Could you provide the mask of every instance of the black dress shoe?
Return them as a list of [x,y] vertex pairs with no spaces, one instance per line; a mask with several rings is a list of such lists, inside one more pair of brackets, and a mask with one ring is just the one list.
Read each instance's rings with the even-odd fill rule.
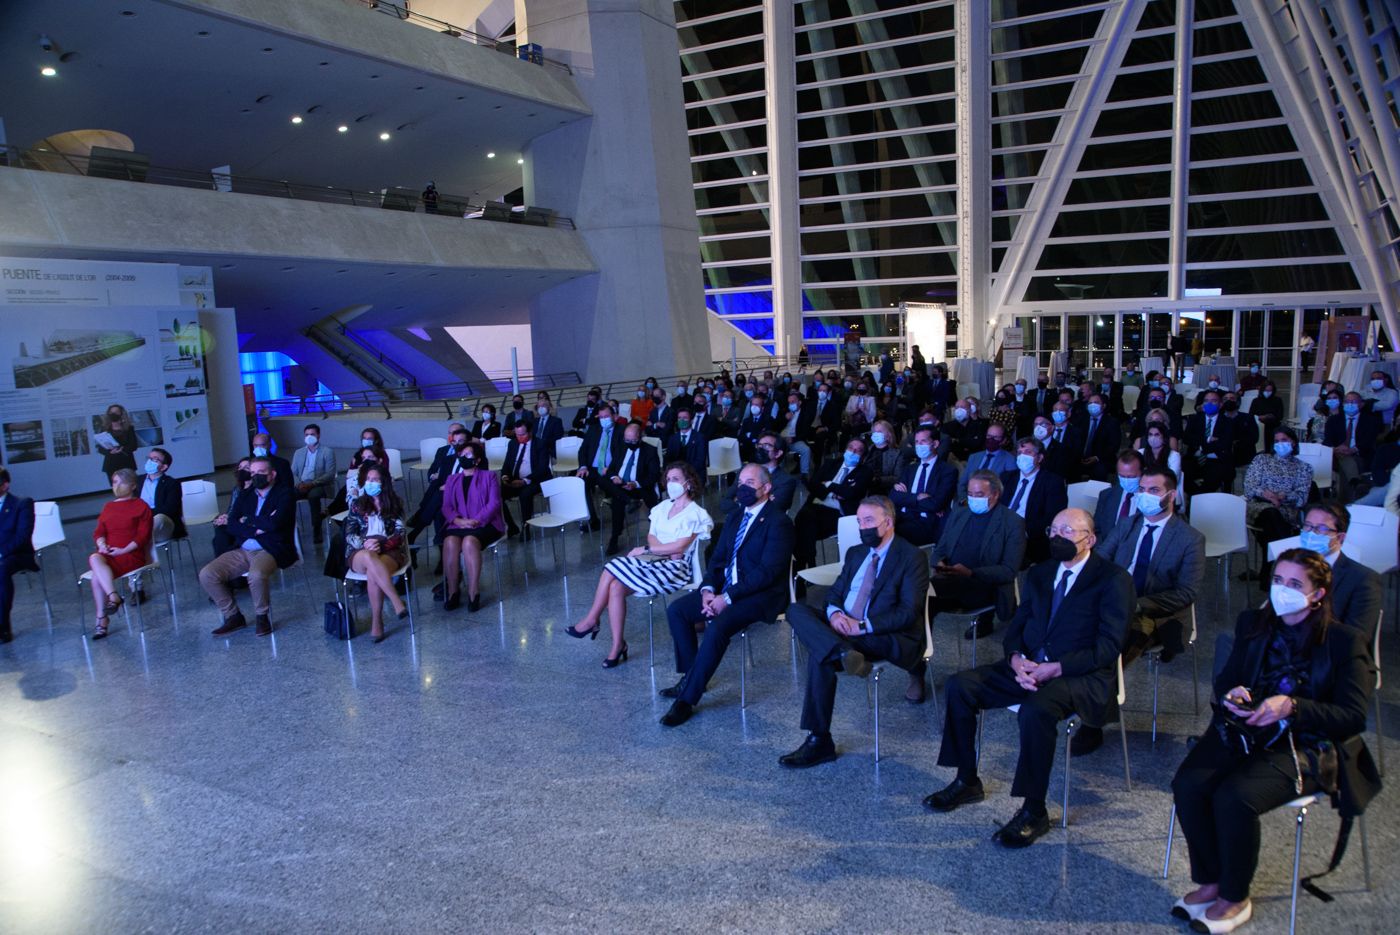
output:
[[1103,728],[1082,725],[1070,740],[1070,752],[1072,756],[1077,757],[1084,756],[1094,752],[1102,746],[1104,738]]
[[801,746],[792,752],[779,758],[779,765],[792,769],[807,768],[835,760],[838,755],[830,736],[821,737],[815,734],[810,734]]
[[273,631],[273,627],[268,616],[259,614],[255,619],[255,634],[258,636],[269,636]]
[[674,701],[670,708],[660,719],[660,724],[669,727],[681,726],[694,714],[694,708],[688,703],[679,699]]
[[1005,847],[1014,849],[1025,848],[1049,831],[1050,825],[1048,814],[1032,814],[1024,805],[1012,818],[1009,822],[993,835],[993,841]]
[[605,552],[606,556],[616,556],[621,549],[617,539],[611,539],[608,543]]
[[462,603],[460,590],[447,597],[443,603],[443,611],[452,611],[458,609]]
[[1185,651],[1186,647],[1185,639],[1186,635],[1184,624],[1180,620],[1172,619],[1157,628],[1154,636],[1162,648],[1160,659],[1163,663],[1169,662]]
[[966,804],[970,804],[982,801],[985,797],[985,790],[979,779],[973,783],[967,783],[956,777],[955,780],[943,789],[924,798],[923,806],[930,811],[947,812]]
[[862,678],[868,676],[871,670],[871,665],[864,655],[854,649],[848,649],[842,654],[841,661],[843,671],[852,676]]
[[685,682],[683,678],[670,687],[661,689],[658,693],[660,697],[675,699],[679,698],[682,693]]
[[0,631],[0,643],[10,643],[13,639],[13,633],[9,628],[3,631]]

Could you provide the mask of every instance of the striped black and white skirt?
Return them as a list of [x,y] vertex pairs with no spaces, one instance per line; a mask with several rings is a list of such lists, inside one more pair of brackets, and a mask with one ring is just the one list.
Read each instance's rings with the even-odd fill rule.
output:
[[693,578],[692,563],[684,558],[655,560],[650,561],[640,558],[622,556],[610,560],[604,568],[634,593],[644,595],[657,595],[673,593],[689,586]]

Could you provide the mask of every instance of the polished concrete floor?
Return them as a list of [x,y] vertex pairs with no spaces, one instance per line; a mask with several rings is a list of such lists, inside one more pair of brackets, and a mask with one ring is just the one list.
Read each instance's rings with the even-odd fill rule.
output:
[[[77,621],[92,608],[74,595],[61,554],[50,559],[51,624],[35,587],[20,583],[15,642],[0,648],[0,932],[843,931],[1028,932],[1181,930],[1167,910],[1187,884],[1184,846],[1174,854],[1170,882],[1160,879],[1172,773],[1200,719],[1192,715],[1189,657],[1162,670],[1162,734],[1154,748],[1149,735],[1150,683],[1143,668],[1130,669],[1127,718],[1134,787],[1126,791],[1116,739],[1074,763],[1070,823],[1022,853],[1000,850],[989,837],[1016,806],[1006,795],[1015,749],[1014,718],[994,712],[985,726],[988,802],[939,817],[922,812],[919,800],[950,777],[934,764],[942,708],[904,704],[901,672],[881,685],[882,760],[876,767],[866,684],[843,682],[835,718],[840,760],[799,774],[780,770],[775,759],[799,743],[800,686],[785,626],[760,628],[746,711],[739,708],[737,650],[724,663],[694,720],[672,731],[655,723],[667,705],[655,692],[673,681],[669,635],[658,613],[655,670],[648,667],[645,603],[631,602],[629,663],[602,670],[606,642],[573,641],[560,631],[582,613],[602,561],[600,539],[568,531],[568,581],[561,579],[547,543],[508,544],[501,559],[508,598],[500,605],[488,563],[483,610],[445,615],[421,580],[416,634],[398,624],[384,643],[335,641],[321,632],[321,606],[331,593],[315,559],[309,595],[296,572],[274,599],[275,636],[210,638],[218,619],[187,567],[178,571],[178,614],[157,599],[146,605],[146,631],[116,623],[105,642],[83,640]],[[1336,903],[1301,897],[1300,931],[1394,932],[1400,817],[1388,790],[1368,816],[1374,889],[1364,891],[1359,841],[1328,885]],[[1265,854],[1256,883],[1256,932],[1286,931],[1293,822],[1282,812],[1265,818]],[[1215,570],[1201,610],[1201,673],[1208,673],[1214,636],[1256,592],[1232,581],[1228,598]],[[1337,825],[1325,806],[1309,816],[1304,870],[1322,869]],[[941,686],[968,648],[957,632],[936,632],[935,676]],[[80,563],[92,524],[73,523],[68,530]],[[1394,678],[1383,694],[1388,724],[1400,723]],[[1052,815],[1059,817],[1060,765],[1051,785]],[[195,537],[207,557],[207,530]]]

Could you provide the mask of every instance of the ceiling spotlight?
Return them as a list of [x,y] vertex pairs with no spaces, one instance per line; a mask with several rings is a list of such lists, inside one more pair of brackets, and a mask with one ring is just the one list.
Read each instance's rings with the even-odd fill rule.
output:
[[295,115],[291,118],[291,122],[296,125],[300,125],[303,121],[303,118],[299,115]]
[[339,133],[344,133],[348,132],[349,127],[345,125],[341,125],[336,128]]
[[40,69],[41,75],[45,77],[53,77],[57,75],[57,69],[51,66],[46,66]]
[[485,157],[489,159],[494,159],[496,156],[496,152],[488,152]]
[[379,135],[379,139],[382,141],[388,141],[390,138],[390,134],[387,132],[381,132]]

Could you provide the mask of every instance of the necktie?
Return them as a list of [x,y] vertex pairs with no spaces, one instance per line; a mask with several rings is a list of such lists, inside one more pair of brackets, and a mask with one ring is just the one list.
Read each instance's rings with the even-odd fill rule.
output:
[[1022,499],[1029,485],[1029,479],[1023,476],[1019,483],[1014,497],[1010,505],[1011,511],[1019,513]]
[[992,452],[985,452],[982,462],[979,469],[984,470],[988,469],[989,466],[992,459]]
[[1052,595],[1052,601],[1050,617],[1052,622],[1067,592],[1068,582],[1071,576],[1071,571],[1064,568]]
[[856,613],[852,615],[860,620],[864,620],[870,599],[870,595],[876,578],[878,574],[879,555],[872,551],[869,562],[856,595],[854,606]]
[[1214,427],[1215,421],[1213,417],[1208,417],[1206,427],[1206,438],[1208,442],[1213,437],[1214,433]]
[[526,454],[527,445],[521,445],[519,451],[513,474],[518,479],[521,475],[521,470]]
[[605,426],[600,435],[598,449],[595,458],[594,467],[600,471],[604,471],[607,465],[610,452],[610,428]]
[[682,449],[688,447],[689,431],[682,433],[681,438],[681,445]]
[[733,551],[726,576],[730,584],[737,584],[737,560],[740,548],[745,536],[752,515],[749,511],[745,510],[735,539]]
[[1348,427],[1347,431],[1348,443],[1348,447],[1355,447],[1355,417],[1348,419]]
[[927,480],[928,468],[928,464],[921,464],[915,482],[913,493],[916,495],[925,491],[925,485]]
[[1131,501],[1131,497],[1126,494],[1121,494],[1121,502],[1118,519],[1121,520],[1127,517],[1129,510]]
[[1137,552],[1132,576],[1137,594],[1141,595],[1146,588],[1148,569],[1153,548],[1153,535],[1157,527],[1151,524],[1147,524]]
[[628,452],[622,473],[622,479],[626,482],[630,482],[634,480],[635,461],[637,454],[637,450],[632,450]]
[[1090,451],[1095,433],[1098,425],[1098,419],[1096,418],[1091,419],[1089,430],[1086,438],[1085,451],[1086,455]]
[[1054,442],[1058,444],[1062,443],[1063,439],[1063,429],[1056,429],[1054,436]]

